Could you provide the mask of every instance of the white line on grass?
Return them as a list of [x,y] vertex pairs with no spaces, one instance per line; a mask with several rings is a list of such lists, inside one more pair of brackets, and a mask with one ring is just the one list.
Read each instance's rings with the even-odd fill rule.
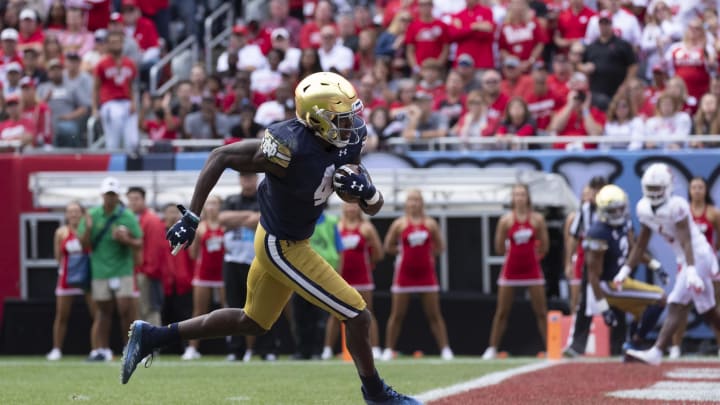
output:
[[468,391],[474,389],[485,387],[497,384],[509,378],[522,374],[532,372],[550,367],[560,363],[561,362],[542,361],[544,362],[530,364],[523,366],[507,370],[491,373],[475,379],[445,387],[432,390],[417,395],[416,398],[422,402],[427,402]]

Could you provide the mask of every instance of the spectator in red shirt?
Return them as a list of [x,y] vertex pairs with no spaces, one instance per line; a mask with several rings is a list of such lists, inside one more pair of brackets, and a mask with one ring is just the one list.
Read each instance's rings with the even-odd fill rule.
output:
[[373,77],[369,72],[363,76],[357,86],[357,90],[359,94],[359,98],[364,101],[364,107],[362,112],[363,118],[367,121],[375,108],[380,107],[386,107],[386,101],[381,96],[382,94]]
[[135,274],[137,286],[140,294],[139,301],[139,315],[141,319],[156,325],[161,325],[161,314],[163,298],[163,270],[167,246],[163,239],[166,231],[164,224],[154,211],[148,208],[146,202],[146,192],[144,188],[137,186],[128,188],[126,195],[128,203],[128,207],[136,216],[143,234],[142,240],[143,242],[141,255],[142,259],[141,264],[135,266]]
[[495,67],[495,62],[493,50],[496,25],[493,18],[493,13],[491,9],[481,4],[481,0],[466,0],[467,8],[453,16],[450,26],[450,34],[451,40],[457,44],[456,55],[467,54],[471,56],[475,62],[476,68],[487,69],[491,69]]
[[583,0],[570,0],[568,6],[558,15],[557,26],[554,37],[554,44],[558,47],[560,52],[567,53],[572,43],[583,40],[585,36],[585,34],[589,20],[595,13],[593,10],[586,6]]
[[511,0],[508,6],[507,14],[503,23],[499,30],[499,38],[498,45],[500,50],[500,54],[502,59],[506,58],[511,55],[514,55],[520,59],[520,70],[523,72],[528,72],[532,64],[536,61],[541,58],[545,43],[548,42],[546,36],[546,31],[532,14],[528,6],[527,0]]
[[132,60],[122,55],[124,37],[122,33],[116,32],[110,32],[107,38],[108,55],[97,64],[95,72],[95,82],[92,102],[93,108],[93,115],[100,117],[105,135],[106,148],[110,150],[118,150],[122,145],[128,153],[136,153],[139,145],[137,111],[132,93],[132,82],[138,73]]
[[488,122],[487,129],[493,134],[499,123],[509,100],[508,96],[500,91],[501,78],[499,73],[496,71],[491,69],[484,72],[482,76],[481,82],[483,93],[484,102],[488,109],[487,115],[488,117]]
[[28,47],[34,47],[40,50],[44,40],[44,36],[42,26],[38,22],[37,13],[31,9],[27,8],[22,10],[19,16],[20,20],[19,28],[18,47],[21,52]]
[[[163,323],[174,322],[187,319],[192,315],[192,281],[195,264],[194,260],[190,258],[188,249],[181,249],[177,255],[172,255],[170,249],[165,249],[165,256],[163,274],[164,301],[163,305],[162,316]],[[163,208],[163,218],[166,229],[169,229],[176,221],[180,219],[180,215],[175,203],[168,203]],[[173,348],[177,350],[181,348]]]
[[670,46],[665,55],[666,66],[670,67],[668,75],[682,78],[687,88],[688,94],[697,100],[708,91],[711,79],[710,72],[717,72],[717,53],[713,44],[708,43],[707,35],[704,29],[702,19],[694,18],[690,22],[684,35],[683,40]]
[[375,30],[369,29],[363,29],[358,36],[358,48],[355,54],[354,72],[358,73],[357,76],[362,76],[372,71],[375,63],[375,53],[374,51],[376,43],[376,34]]
[[[171,95],[170,91],[163,96],[156,95],[151,97],[147,91],[143,96],[142,103],[142,112],[138,115],[139,128],[143,131],[147,133],[149,139],[158,142],[168,141],[176,139],[177,135],[175,131],[168,128],[176,128],[179,124],[178,119],[172,115],[170,105]],[[150,117],[145,116],[148,113],[153,113]]]
[[110,21],[111,7],[111,0],[85,0],[85,1],[89,7],[87,23],[87,29],[93,32],[98,29],[107,29]]
[[430,58],[424,60],[423,64],[420,71],[420,81],[417,86],[416,91],[428,93],[432,95],[434,99],[440,99],[444,97],[445,90],[443,79],[442,81],[443,66],[442,62],[436,59]]
[[547,71],[543,62],[539,61],[534,64],[531,76],[532,82],[532,86],[530,91],[523,94],[522,95],[535,122],[538,134],[544,134],[550,123],[551,117],[565,104],[565,99],[555,93],[548,85],[548,76]]
[[442,62],[448,60],[449,44],[449,31],[446,25],[438,19],[434,18],[432,14],[433,6],[433,0],[419,0],[417,4],[419,12],[418,18],[410,23],[405,34],[406,55],[410,69],[415,73],[418,73],[425,60],[431,58],[438,60]]
[[7,141],[21,141],[21,147],[32,144],[34,140],[33,133],[33,123],[21,116],[20,98],[18,94],[13,94],[5,97],[5,110],[8,116],[6,120],[0,122],[0,140]]
[[697,111],[699,100],[690,94],[689,94],[687,86],[684,80],[680,76],[675,76],[668,80],[667,83],[666,92],[680,101],[681,105],[680,110],[685,112],[692,116]]
[[514,97],[509,101],[502,121],[496,133],[499,145],[501,149],[525,149],[528,147],[516,142],[512,138],[519,137],[533,136],[536,135],[536,128],[535,123],[529,110],[528,106],[522,98]]
[[321,40],[320,29],[327,25],[334,25],[333,16],[333,6],[328,0],[321,0],[316,5],[315,10],[314,19],[305,23],[302,28],[300,36],[300,47],[303,49],[311,47],[318,48],[321,44]]
[[[592,94],[590,92],[587,78],[584,74],[577,72],[572,77],[569,84],[570,89],[565,106],[554,115],[549,126],[549,131],[555,132],[558,136],[576,136],[601,135],[605,124],[605,114],[591,105]],[[553,149],[579,150],[586,149],[596,149],[597,145],[584,144],[580,142],[576,142],[570,143],[565,142],[553,144]]]
[[[165,43],[170,44],[169,26],[170,24],[170,15],[169,0],[141,0],[136,4],[142,13],[143,17],[153,22],[153,24],[159,36],[164,39]],[[186,7],[185,2],[179,8]]]
[[270,19],[261,24],[263,29],[270,32],[278,28],[284,28],[289,34],[289,42],[292,47],[297,48],[300,44],[301,33],[303,26],[302,22],[296,18],[289,15],[289,4],[288,0],[270,0],[269,5]]
[[9,63],[14,62],[22,65],[22,56],[18,50],[18,31],[12,28],[5,28],[0,34],[0,40],[2,43],[2,48],[0,51],[0,80],[5,79],[6,68]]
[[502,93],[509,97],[521,96],[529,91],[532,86],[532,80],[529,75],[524,74],[521,68],[521,62],[515,55],[508,55],[503,61],[502,73],[504,78],[501,83],[500,90]]
[[567,93],[569,92],[568,83],[573,72],[572,67],[566,54],[558,53],[553,58],[553,73],[547,77],[547,86],[563,100],[567,97]]
[[158,33],[152,21],[142,16],[135,0],[122,0],[122,16],[125,29],[125,35],[133,37],[137,43],[141,51],[140,71],[142,76],[154,64],[159,60],[160,56],[159,38]]
[[37,100],[35,88],[37,83],[30,77],[25,75],[20,81],[22,113],[22,118],[34,123],[31,132],[33,136],[35,145],[53,145],[51,113],[47,103]]

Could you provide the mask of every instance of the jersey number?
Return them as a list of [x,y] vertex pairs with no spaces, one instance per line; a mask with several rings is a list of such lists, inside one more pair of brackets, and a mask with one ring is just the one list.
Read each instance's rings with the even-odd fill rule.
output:
[[623,235],[618,242],[619,247],[621,255],[618,258],[618,264],[617,262],[618,267],[622,267],[625,263],[627,259],[629,251],[629,242],[627,236],[628,235]]
[[318,187],[315,191],[314,196],[314,205],[319,206],[325,203],[334,190],[333,187],[333,175],[336,167],[332,164],[325,168],[325,170],[322,181]]

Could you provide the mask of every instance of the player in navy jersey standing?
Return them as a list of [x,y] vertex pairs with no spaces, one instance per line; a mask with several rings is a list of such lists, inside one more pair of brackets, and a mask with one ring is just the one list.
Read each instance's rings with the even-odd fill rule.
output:
[[247,140],[217,148],[210,155],[197,181],[189,211],[178,205],[184,216],[166,233],[172,249],[176,249],[192,242],[199,219],[195,212],[200,212],[208,195],[226,168],[247,172],[265,172],[266,176],[260,185],[258,193],[261,215],[255,238],[256,256],[249,269],[247,302],[244,309],[227,308],[164,327],[153,326],[136,320],[131,327],[122,362],[122,382],[127,383],[138,363],[155,349],[180,340],[213,338],[231,335],[259,335],[267,332],[278,318],[293,292],[329,312],[346,324],[347,344],[362,381],[362,394],[367,404],[419,404],[417,400],[398,393],[381,380],[375,368],[369,339],[370,315],[360,294],[346,283],[338,273],[310,247],[309,238],[328,198],[337,189],[358,197],[361,210],[370,215],[376,214],[383,206],[383,198],[364,171],[335,175],[336,168],[349,163],[359,164],[361,149],[366,137],[365,123],[359,116],[364,106],[352,85],[340,75],[326,72],[309,75],[299,83],[295,92],[296,118],[271,125],[261,141]]
[[[569,346],[564,353],[569,358],[584,353],[588,338],[592,315],[601,314],[606,324],[611,327],[617,326],[618,320],[612,308],[633,315],[634,321],[630,329],[630,340],[625,344],[625,348],[638,347],[654,327],[665,306],[665,295],[661,287],[645,283],[626,276],[616,284],[615,276],[624,265],[634,242],[634,237],[628,209],[628,199],[626,193],[616,185],[610,184],[601,188],[596,194],[595,203],[597,210],[597,218],[590,226],[583,239],[583,248],[585,253],[586,278],[588,287],[582,296],[580,307],[576,315],[573,335]],[[667,275],[661,267],[654,266],[660,279],[666,279]],[[652,261],[647,255],[645,261]]]

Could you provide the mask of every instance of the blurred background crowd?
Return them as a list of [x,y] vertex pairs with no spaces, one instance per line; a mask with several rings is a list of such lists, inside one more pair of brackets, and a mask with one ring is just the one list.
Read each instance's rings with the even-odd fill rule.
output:
[[[369,136],[367,150],[390,150],[399,142],[415,149],[429,148],[427,139],[454,138],[458,148],[493,149],[523,149],[529,146],[519,138],[544,135],[600,135],[617,138],[617,142],[602,142],[599,147],[614,149],[665,149],[713,147],[712,143],[693,141],[693,134],[720,134],[718,58],[720,47],[717,0],[446,0],[317,1],[284,0],[233,2],[235,24],[219,49],[206,44],[205,18],[223,2],[219,0],[12,0],[0,2],[0,81],[2,85],[2,116],[0,140],[20,140],[27,148],[87,147],[87,118],[97,116],[107,149],[139,152],[142,138],[154,141],[151,150],[172,150],[172,139],[218,139],[226,141],[256,137],[267,125],[294,116],[293,86],[308,74],[322,70],[338,72],[353,80],[364,102]],[[195,37],[202,54],[211,54],[212,66],[198,60],[186,67],[185,76],[163,94],[150,87],[149,69],[187,37]],[[140,135],[127,137],[110,122],[115,113],[105,116],[104,104],[127,100],[125,115]],[[530,148],[585,150],[598,144],[576,142],[530,143]],[[179,73],[164,65],[159,78],[160,83]],[[491,142],[466,144],[462,141],[487,137]],[[129,69],[115,71],[108,59]],[[228,28],[215,23],[210,30],[219,31]],[[670,142],[663,135],[677,136]]]

